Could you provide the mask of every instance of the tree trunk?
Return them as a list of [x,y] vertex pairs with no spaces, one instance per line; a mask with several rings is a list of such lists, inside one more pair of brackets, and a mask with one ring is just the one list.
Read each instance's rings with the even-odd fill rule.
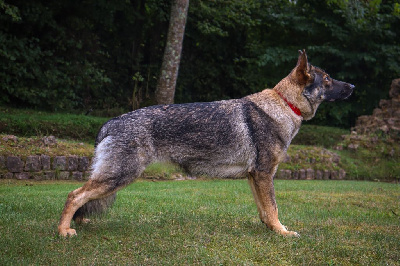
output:
[[158,104],[171,104],[174,100],[175,89],[178,73],[181,55],[182,46],[186,22],[189,3],[189,0],[172,0],[171,13],[166,45],[159,78],[156,91],[156,100]]

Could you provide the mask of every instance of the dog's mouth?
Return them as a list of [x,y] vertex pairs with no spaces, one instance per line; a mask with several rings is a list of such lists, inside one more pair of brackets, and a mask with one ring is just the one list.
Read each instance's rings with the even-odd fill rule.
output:
[[338,97],[332,97],[326,101],[333,102],[337,100],[347,100],[352,94],[354,90],[355,86],[351,84],[346,84],[343,89],[342,89],[338,95]]
[[346,86],[350,92],[349,91],[348,95],[343,98],[345,100],[347,100],[352,94],[354,90],[355,86],[356,85],[350,84],[346,84]]

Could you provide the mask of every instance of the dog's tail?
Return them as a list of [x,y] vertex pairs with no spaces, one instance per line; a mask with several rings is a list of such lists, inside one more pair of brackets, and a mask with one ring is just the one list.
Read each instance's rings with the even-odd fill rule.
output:
[[103,198],[89,201],[77,210],[74,215],[73,218],[74,221],[81,220],[85,217],[87,217],[91,215],[101,214],[102,213],[110,207],[112,206],[116,198],[116,193],[114,193]]

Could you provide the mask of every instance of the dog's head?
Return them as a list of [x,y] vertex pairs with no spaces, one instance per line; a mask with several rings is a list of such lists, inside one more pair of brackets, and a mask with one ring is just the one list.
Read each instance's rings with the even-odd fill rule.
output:
[[306,52],[304,51],[299,51],[299,55],[297,64],[288,77],[295,89],[290,92],[290,94],[296,94],[289,97],[294,101],[293,103],[301,110],[303,118],[307,120],[311,119],[315,114],[317,107],[324,101],[346,100],[352,93],[355,86],[351,84],[333,79],[326,73],[323,70],[308,63]]

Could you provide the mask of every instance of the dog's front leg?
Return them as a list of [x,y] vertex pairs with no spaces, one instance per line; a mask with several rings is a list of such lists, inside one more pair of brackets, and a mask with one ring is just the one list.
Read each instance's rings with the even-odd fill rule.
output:
[[256,171],[249,173],[249,182],[257,207],[260,217],[261,221],[266,224],[268,228],[282,235],[287,236],[294,236],[299,237],[299,233],[292,231],[288,231],[285,226],[281,224],[278,218],[278,210],[275,198],[274,186],[273,181],[273,175],[262,172]]

